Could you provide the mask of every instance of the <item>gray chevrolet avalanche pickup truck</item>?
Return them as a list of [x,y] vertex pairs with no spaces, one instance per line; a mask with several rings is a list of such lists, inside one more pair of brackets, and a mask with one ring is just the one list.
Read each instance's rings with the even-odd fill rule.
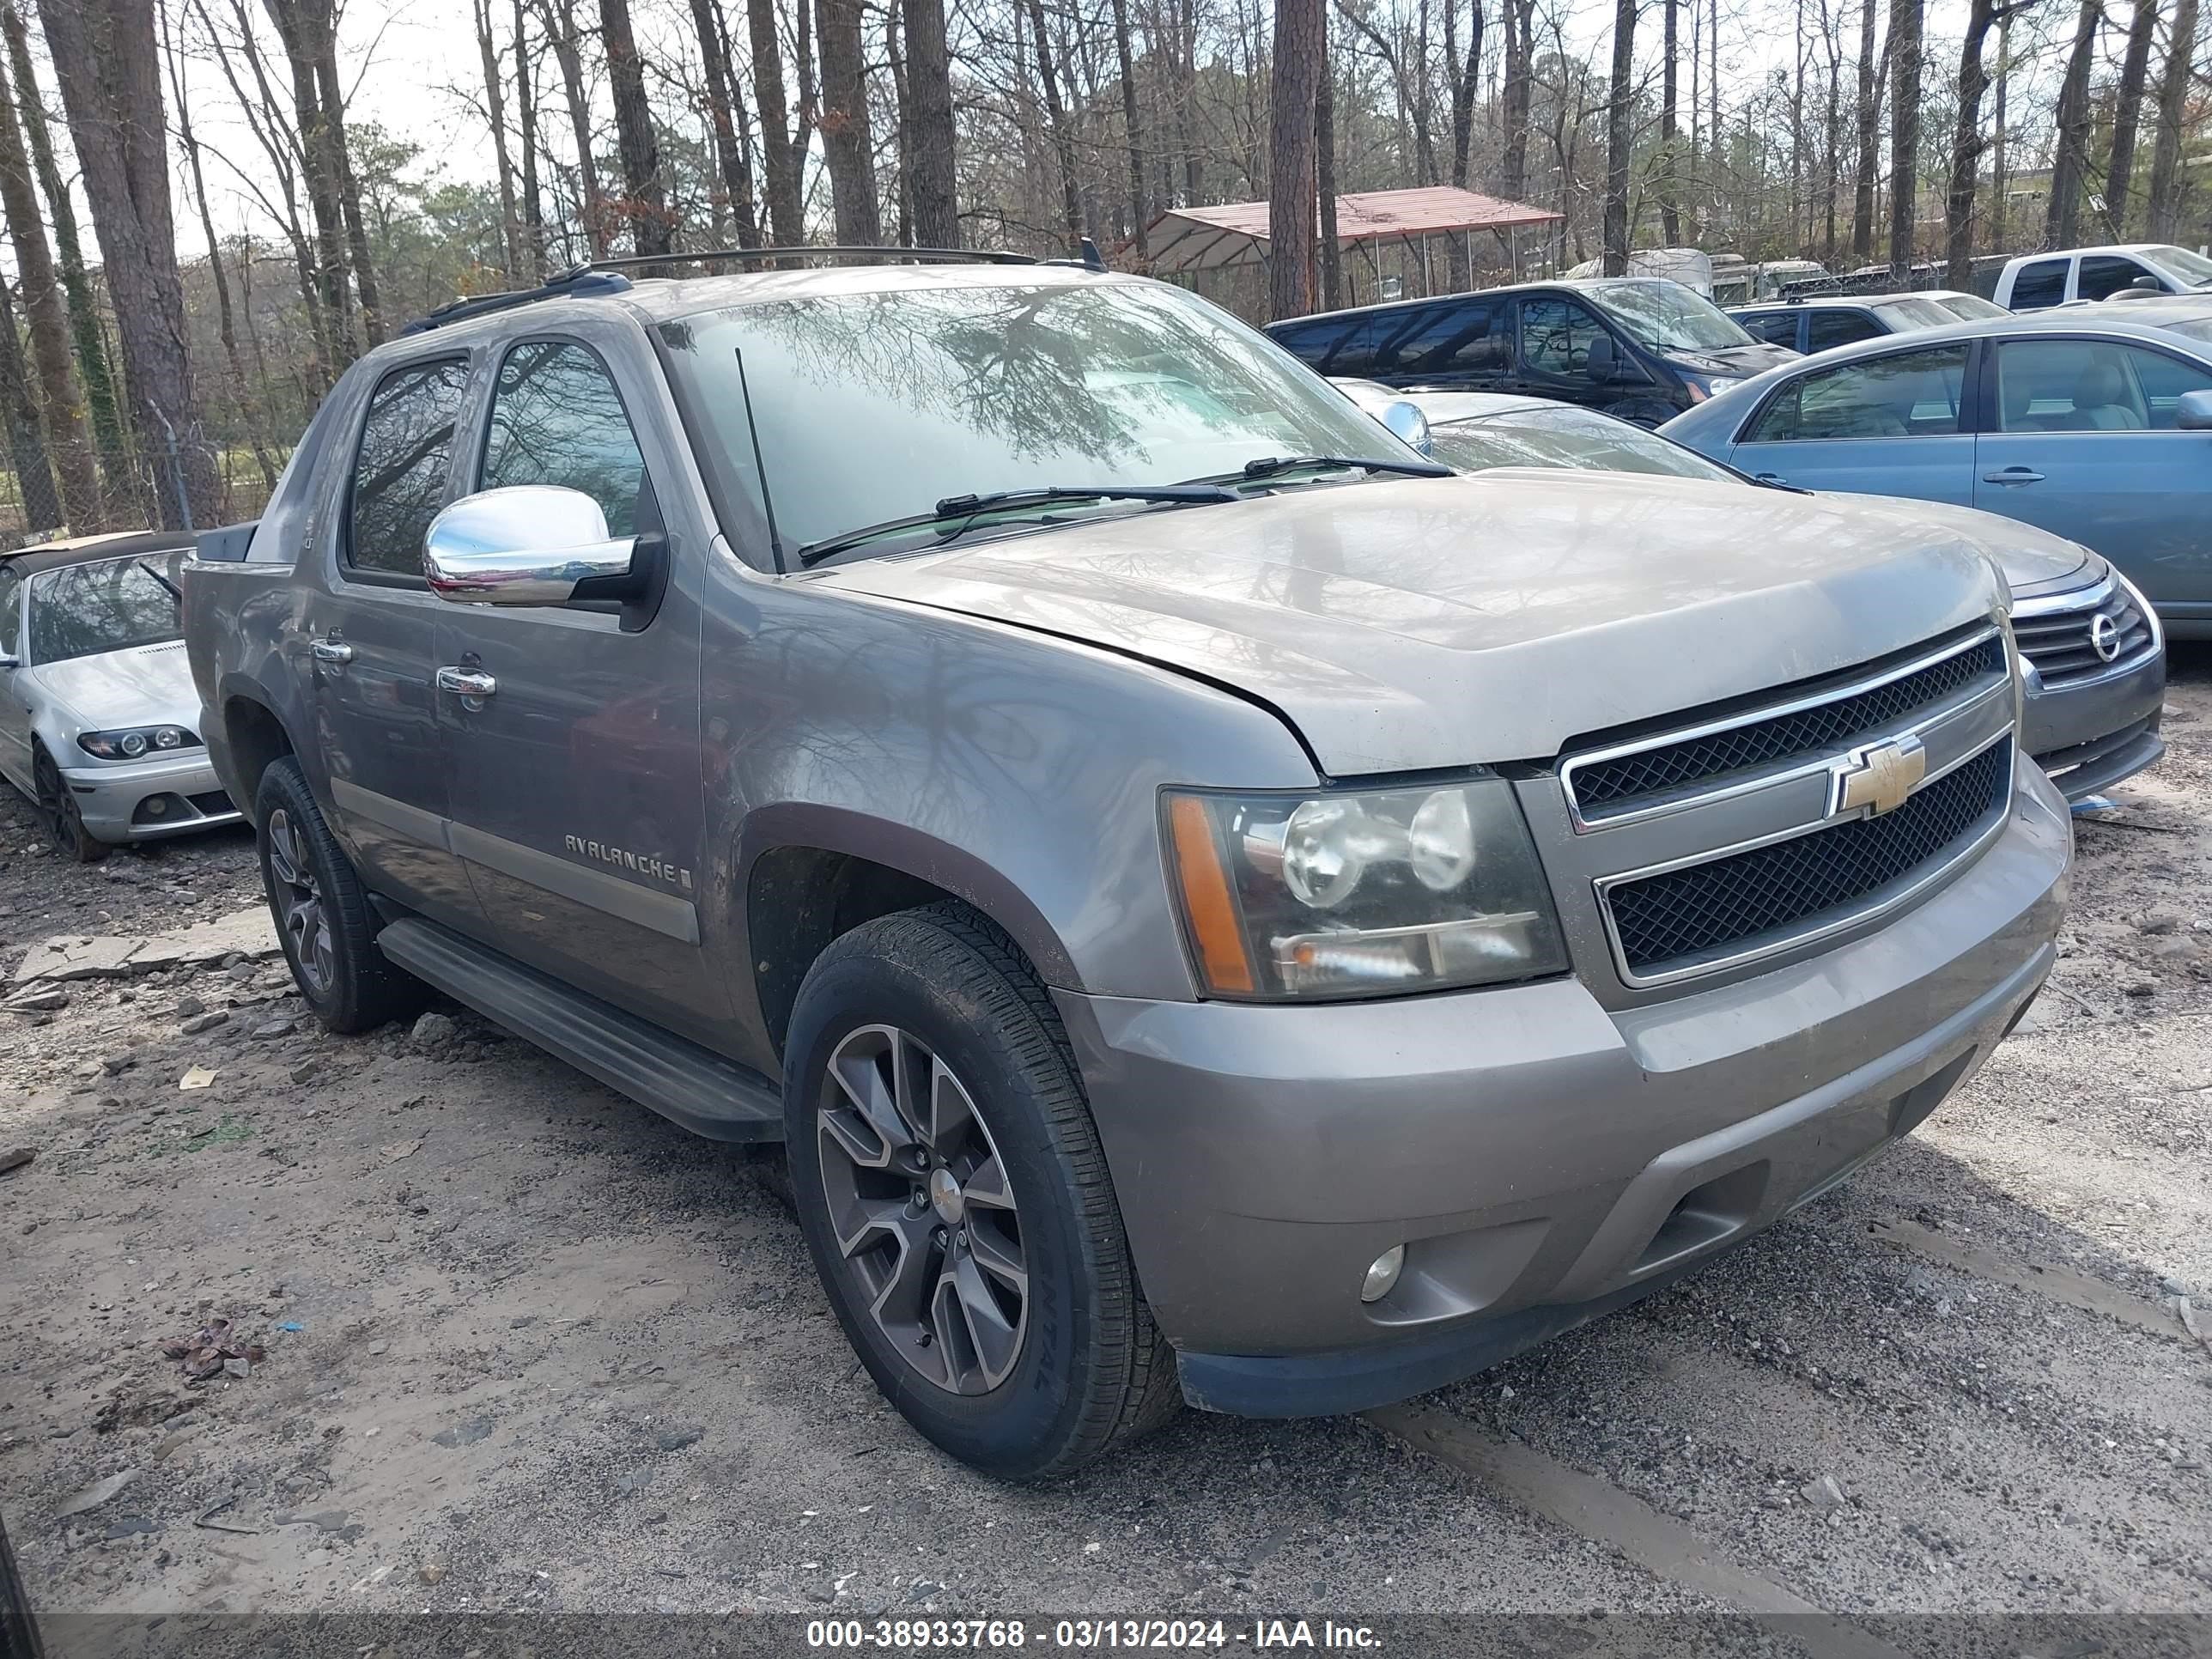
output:
[[433,986],[704,1136],[785,1142],[799,1218],[841,1324],[884,1393],[939,1447],[1007,1478],[1064,1474],[1188,1403],[1261,1416],[1339,1413],[1407,1397],[1656,1289],[1835,1184],[1926,1117],[2017,1021],[2051,966],[2071,847],[2063,801],[2014,748],[2021,684],[2000,583],[1970,533],[1834,500],[1673,480],[1443,477],[1264,337],[1176,288],[1070,264],[877,264],[675,280],[592,270],[531,294],[453,306],[355,365],[318,412],[257,527],[210,537],[185,575],[188,641],[213,762],[256,824],[268,892],[301,992],[334,1031],[401,1015]]

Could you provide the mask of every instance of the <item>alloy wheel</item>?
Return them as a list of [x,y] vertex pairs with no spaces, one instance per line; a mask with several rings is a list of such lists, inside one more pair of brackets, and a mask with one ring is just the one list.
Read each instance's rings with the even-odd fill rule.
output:
[[270,813],[267,825],[270,893],[280,931],[291,946],[291,954],[306,990],[313,999],[326,996],[336,981],[336,955],[328,913],[298,824],[289,811],[280,808]]
[[75,856],[81,834],[81,817],[75,801],[54,763],[41,750],[35,770],[36,800],[40,818],[51,844],[59,852]]
[[851,1031],[830,1055],[817,1108],[822,1182],[842,1262],[860,1292],[859,1304],[908,1367],[939,1389],[959,1395],[984,1395],[1005,1382],[1020,1356],[1028,1322],[1028,1274],[1018,1209],[1005,1166],[965,1085],[925,1042],[896,1027],[876,1024]]

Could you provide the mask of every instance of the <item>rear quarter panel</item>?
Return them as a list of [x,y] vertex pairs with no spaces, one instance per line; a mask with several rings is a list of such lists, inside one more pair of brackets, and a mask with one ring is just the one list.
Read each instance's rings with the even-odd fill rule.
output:
[[300,608],[295,570],[289,565],[190,561],[183,566],[185,633],[194,684],[201,705],[200,729],[212,763],[224,787],[241,810],[251,815],[253,803],[238,773],[228,733],[232,705],[239,699],[259,703],[277,718],[305,762],[314,755],[305,662],[297,622]]

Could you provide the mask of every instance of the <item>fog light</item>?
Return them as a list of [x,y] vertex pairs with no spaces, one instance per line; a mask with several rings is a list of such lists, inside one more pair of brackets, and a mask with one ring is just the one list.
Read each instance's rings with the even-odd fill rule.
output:
[[155,797],[148,800],[144,805],[144,809],[148,815],[153,817],[160,817],[165,815],[167,810],[166,799],[160,797]]
[[1368,1267],[1360,1295],[1363,1303],[1374,1303],[1387,1296],[1397,1282],[1403,1267],[1406,1251],[1401,1243],[1383,1252]]

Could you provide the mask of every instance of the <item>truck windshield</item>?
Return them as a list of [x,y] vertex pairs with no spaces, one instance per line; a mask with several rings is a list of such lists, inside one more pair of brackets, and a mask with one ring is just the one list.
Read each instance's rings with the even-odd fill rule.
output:
[[2145,257],[2186,284],[2199,289],[2212,288],[2212,259],[2179,246],[2160,246],[2145,249]]
[[[1237,472],[1249,461],[1288,455],[1365,456],[1394,465],[1419,459],[1282,349],[1209,304],[1170,287],[1087,280],[858,289],[765,301],[662,324],[659,336],[696,425],[694,446],[771,520],[781,550],[828,544],[863,527],[930,513],[945,497],[1073,486],[1152,486]],[[1053,514],[1143,512],[1146,506],[1106,498],[1053,507]],[[907,551],[912,538],[872,544]]]
[[1661,279],[1607,282],[1588,289],[1587,295],[1644,347],[1658,351],[1704,350],[1755,343],[1752,337],[1717,307],[1680,283]]
[[182,638],[179,593],[174,573],[185,555],[180,552],[161,556],[103,560],[40,573],[29,581],[28,661],[36,666]]

